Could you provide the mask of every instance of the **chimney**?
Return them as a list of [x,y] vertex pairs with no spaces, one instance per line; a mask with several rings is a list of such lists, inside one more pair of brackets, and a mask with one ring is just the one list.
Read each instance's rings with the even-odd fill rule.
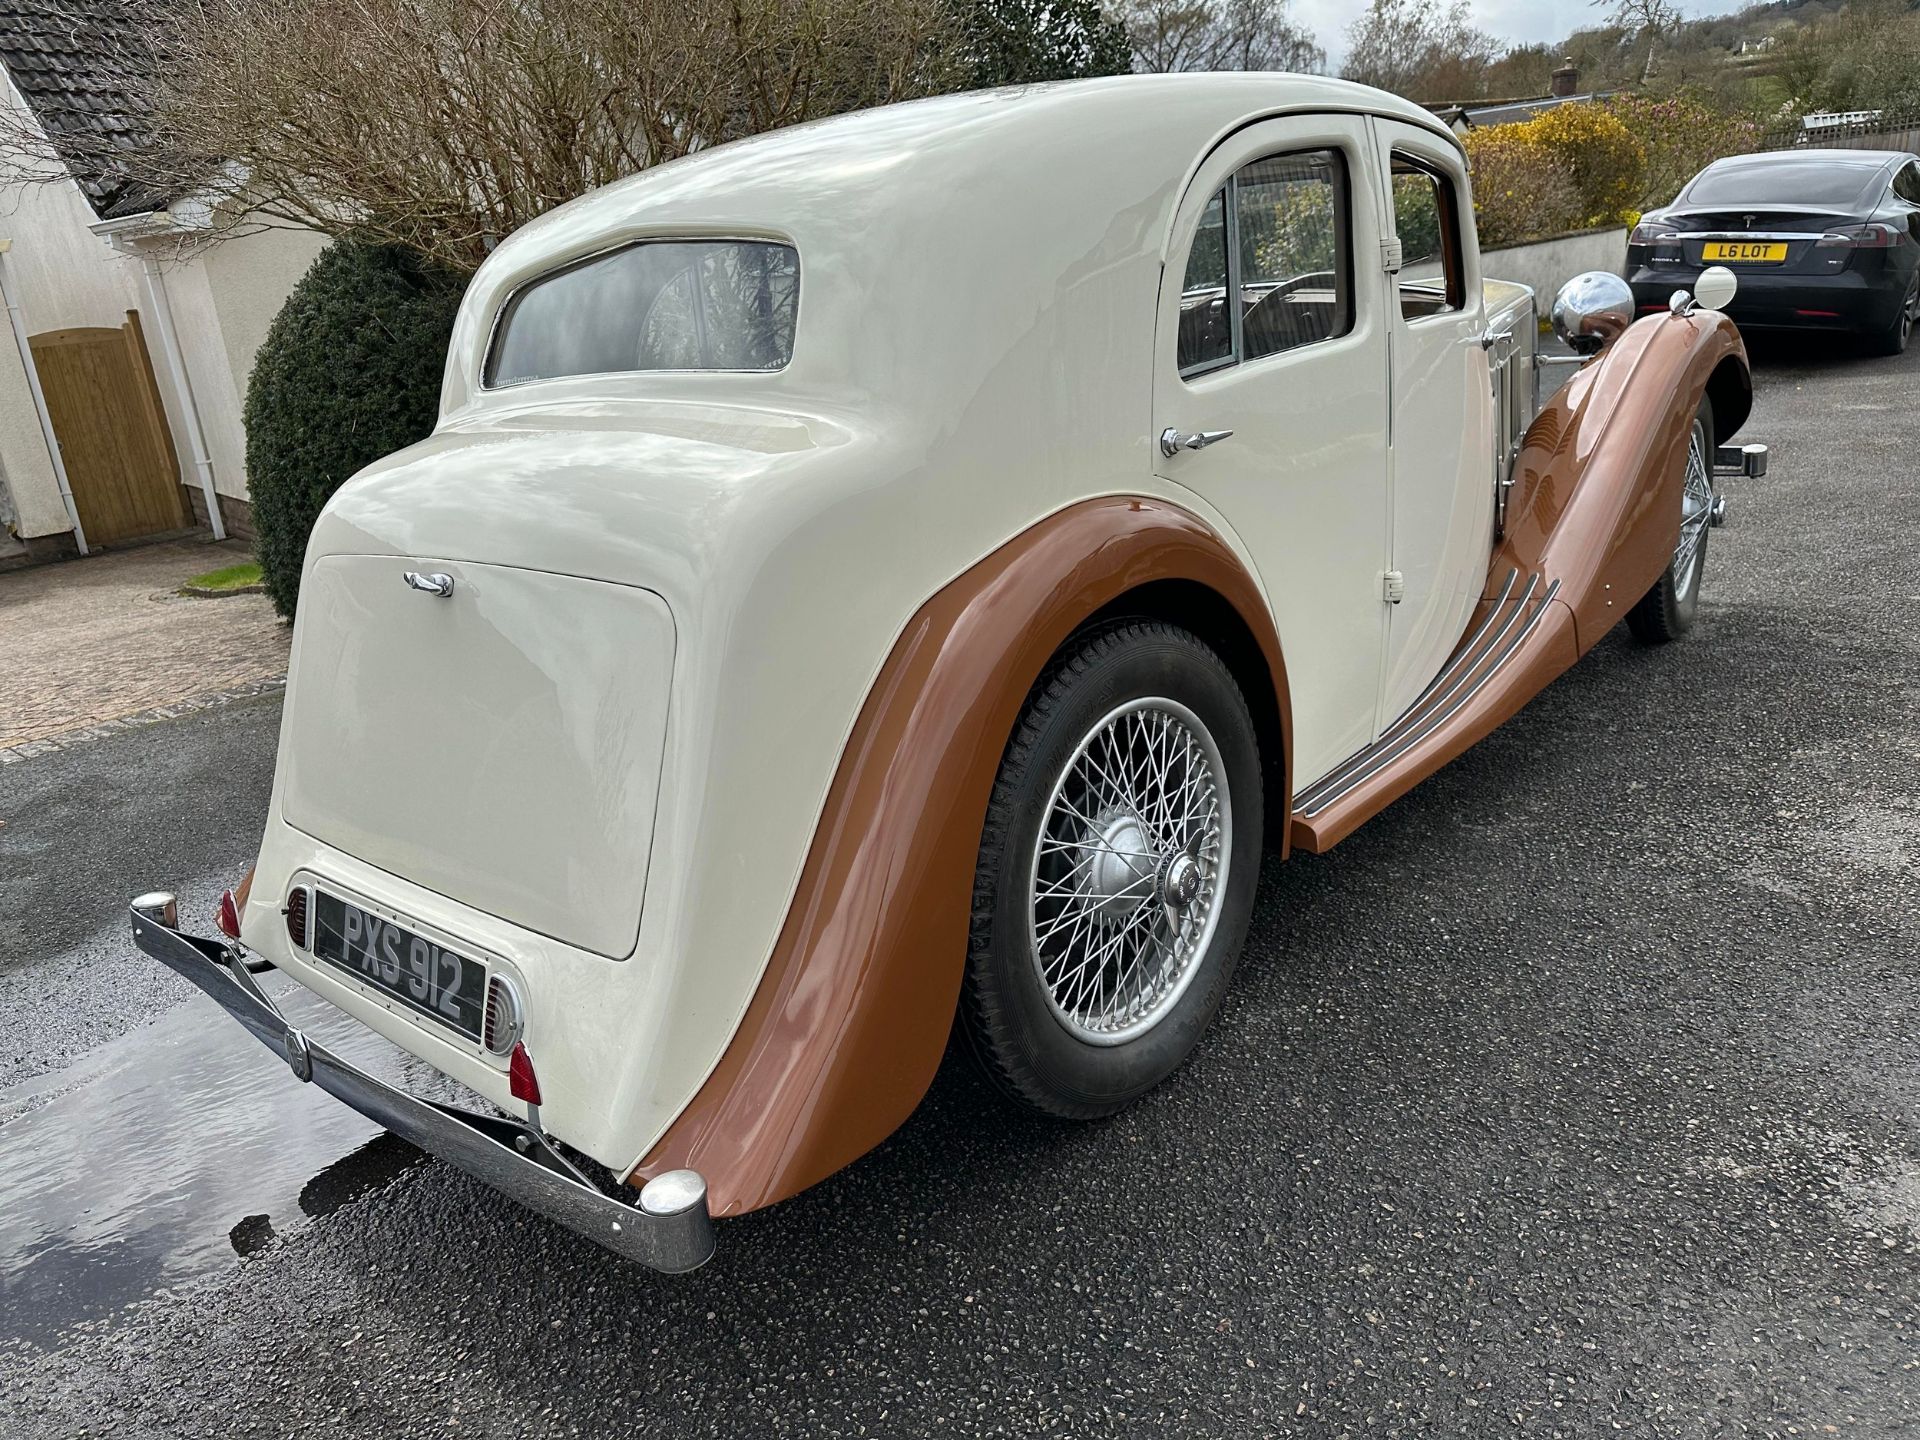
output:
[[1551,73],[1550,93],[1553,97],[1560,98],[1570,97],[1578,93],[1579,72],[1572,57],[1567,57],[1561,66]]

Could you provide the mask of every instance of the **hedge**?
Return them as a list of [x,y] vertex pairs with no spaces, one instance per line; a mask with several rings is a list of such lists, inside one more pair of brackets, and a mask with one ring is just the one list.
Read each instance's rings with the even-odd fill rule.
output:
[[244,408],[248,481],[258,556],[267,593],[282,616],[293,617],[308,538],[321,508],[344,481],[368,463],[427,436],[436,421],[445,354],[464,280],[399,249],[336,241],[316,259],[276,317],[255,359]]

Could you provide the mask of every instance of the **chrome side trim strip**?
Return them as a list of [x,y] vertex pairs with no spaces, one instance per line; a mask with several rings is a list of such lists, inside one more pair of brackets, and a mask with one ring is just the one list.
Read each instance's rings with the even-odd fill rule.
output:
[[[1472,670],[1453,682],[1448,691],[1418,724],[1392,740],[1384,740],[1363,758],[1365,762],[1324,795],[1319,786],[1294,813],[1303,819],[1313,818],[1431,734],[1468,703],[1522,646],[1556,597],[1561,582],[1554,580],[1529,615],[1526,609],[1540,578],[1536,574],[1490,648],[1491,660],[1473,679]],[[1515,634],[1512,626],[1524,613],[1526,620]]]
[[714,1254],[715,1242],[704,1179],[693,1171],[675,1171],[653,1178],[632,1203],[584,1183],[578,1170],[538,1130],[519,1121],[422,1100],[359,1070],[287,1023],[229,945],[179,931],[172,897],[157,893],[141,897],[130,909],[133,938],[141,950],[194,983],[260,1042],[287,1061],[296,1078],[314,1084],[406,1140],[501,1191],[506,1196],[624,1258],[669,1274],[696,1269]]
[[[1470,672],[1484,659],[1485,651],[1481,643],[1495,624],[1504,616],[1519,575],[1517,568],[1510,570],[1502,592],[1473,633],[1457,648],[1452,658],[1400,717],[1373,742],[1355,753],[1295,798],[1295,813],[1300,813],[1330,788],[1341,783],[1354,770],[1361,767],[1418,721],[1430,703],[1462,675]],[[1518,603],[1524,605],[1533,588],[1532,582]]]

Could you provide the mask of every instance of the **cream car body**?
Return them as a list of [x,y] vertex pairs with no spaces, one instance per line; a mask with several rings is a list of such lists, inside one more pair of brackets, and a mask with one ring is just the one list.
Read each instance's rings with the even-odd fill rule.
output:
[[[624,1177],[635,1171],[716,1071],[762,986],[864,706],[929,599],[1037,526],[1101,496],[1161,502],[1213,531],[1263,598],[1283,659],[1287,758],[1296,795],[1380,738],[1434,680],[1489,597],[1496,461],[1517,438],[1501,431],[1487,348],[1488,297],[1531,322],[1530,295],[1482,284],[1460,149],[1422,109],[1331,79],[1250,74],[1136,78],[973,94],[887,108],[744,141],[642,174],[560,208],[504,240],[471,282],[449,350],[440,419],[432,437],[355,475],[325,507],[307,556],[272,806],[240,928],[247,949],[515,1116],[506,1063],[289,943],[283,911],[294,887],[314,884],[511,977],[522,998],[546,1133]],[[630,243],[673,237],[777,241],[798,252],[800,301],[791,358],[780,370],[604,373],[489,387],[482,374],[503,307],[529,282]],[[1186,379],[1173,363],[1184,272],[1202,211],[1230,174],[1265,155],[1323,148],[1341,153],[1348,174],[1354,320],[1346,335]],[[1389,151],[1428,165],[1456,197],[1457,305],[1411,320],[1397,306]],[[1689,414],[1723,347],[1661,393]],[[1220,446],[1163,453],[1166,430],[1235,432]],[[451,597],[410,589],[407,571],[451,577]]]

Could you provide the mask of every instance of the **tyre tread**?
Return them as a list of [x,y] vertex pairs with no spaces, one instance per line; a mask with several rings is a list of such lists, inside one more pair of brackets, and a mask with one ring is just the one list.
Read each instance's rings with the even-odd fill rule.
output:
[[1230,670],[1210,647],[1186,630],[1162,621],[1126,618],[1104,622],[1078,635],[1054,657],[1033,687],[1004,752],[988,804],[972,894],[967,955],[960,1001],[960,1025],[971,1054],[996,1090],[1022,1106],[1060,1119],[1085,1120],[1107,1117],[1126,1104],[1071,1099],[1046,1083],[1014,1045],[1005,1042],[1014,1030],[1009,1017],[1010,1001],[991,965],[982,962],[993,949],[996,912],[994,885],[1007,846],[1011,844],[1019,806],[1050,722],[1110,656],[1139,641],[1151,639],[1184,646],[1239,690]]

